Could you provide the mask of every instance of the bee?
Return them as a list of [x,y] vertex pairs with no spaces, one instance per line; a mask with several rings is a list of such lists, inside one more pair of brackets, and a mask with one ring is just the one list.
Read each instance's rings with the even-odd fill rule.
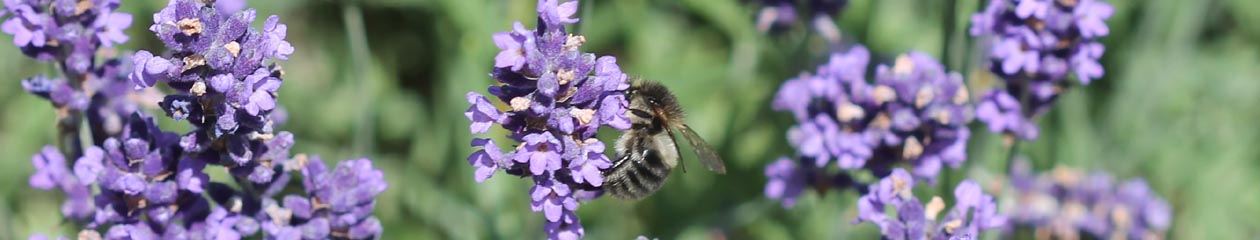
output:
[[684,122],[685,115],[676,98],[669,90],[659,83],[640,80],[635,80],[626,94],[629,104],[627,114],[633,125],[617,141],[615,147],[615,159],[612,166],[602,172],[605,179],[604,189],[612,195],[620,199],[635,200],[644,198],[659,190],[674,167],[680,167],[685,174],[686,168],[681,159],[681,153],[674,135],[679,132],[693,149],[700,162],[706,169],[725,175],[724,163],[715,151]]

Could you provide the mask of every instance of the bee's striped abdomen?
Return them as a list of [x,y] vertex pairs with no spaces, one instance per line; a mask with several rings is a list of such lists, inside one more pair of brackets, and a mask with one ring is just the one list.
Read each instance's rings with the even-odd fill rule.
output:
[[662,160],[660,153],[655,150],[649,150],[639,153],[629,152],[620,154],[629,154],[630,157],[624,159],[625,162],[609,170],[608,174],[606,189],[609,193],[618,198],[631,200],[638,199],[648,196],[661,188],[671,170]]

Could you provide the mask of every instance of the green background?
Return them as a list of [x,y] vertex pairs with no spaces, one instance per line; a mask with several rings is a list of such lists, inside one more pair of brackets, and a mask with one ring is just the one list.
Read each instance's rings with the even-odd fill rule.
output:
[[[318,154],[331,161],[369,156],[386,174],[390,187],[379,199],[376,215],[383,221],[386,239],[542,239],[543,216],[528,209],[529,182],[502,173],[478,185],[465,158],[472,152],[464,95],[471,90],[484,93],[497,49],[489,37],[495,32],[509,30],[514,20],[534,26],[535,1],[439,0],[274,0],[251,2],[261,16],[276,14],[289,26],[288,38],[298,51],[283,65],[287,74],[279,99],[291,117],[282,128],[297,135],[294,153]],[[1049,114],[1039,120],[1043,136],[1018,148],[1042,170],[1058,165],[1107,170],[1122,179],[1141,175],[1172,204],[1175,216],[1170,239],[1260,239],[1260,127],[1260,0],[1125,0],[1111,1],[1117,12],[1108,22],[1112,34],[1104,38],[1106,76],[1085,87],[1072,88]],[[675,174],[660,193],[638,203],[606,198],[583,204],[578,212],[591,239],[629,239],[639,235],[669,239],[708,239],[721,236],[733,239],[869,239],[879,235],[876,226],[848,224],[855,216],[855,192],[806,193],[794,209],[785,209],[763,195],[765,165],[776,158],[793,154],[784,134],[793,121],[789,114],[769,110],[769,101],[781,82],[823,62],[831,49],[801,25],[779,34],[762,34],[754,28],[755,5],[744,1],[694,0],[586,0],[578,14],[582,21],[571,28],[588,39],[584,51],[615,56],[626,73],[661,82],[675,91],[690,114],[689,123],[726,158],[729,174],[717,175],[703,171]],[[54,69],[21,55],[15,46],[0,47],[0,104],[0,239],[25,239],[30,233],[74,233],[73,224],[63,223],[59,212],[60,192],[35,190],[26,183],[33,170],[29,157],[55,138],[54,112],[46,102],[22,91],[18,80]],[[942,59],[950,69],[964,74],[974,90],[989,86],[996,80],[976,62],[974,39],[966,35],[969,16],[980,6],[976,0],[853,0],[837,20],[846,43],[863,43],[873,51],[872,64],[889,63],[898,54],[917,49]],[[1000,135],[989,133],[976,121],[967,167],[946,172],[948,187],[965,178],[994,182],[1008,154]],[[161,50],[162,46],[146,28],[166,1],[124,1],[123,10],[136,16],[123,49]],[[189,126],[160,117],[169,129],[185,131]],[[939,194],[936,187],[920,187],[918,194]],[[600,137],[609,142],[617,133],[605,132]],[[504,135],[498,127],[487,136]]]

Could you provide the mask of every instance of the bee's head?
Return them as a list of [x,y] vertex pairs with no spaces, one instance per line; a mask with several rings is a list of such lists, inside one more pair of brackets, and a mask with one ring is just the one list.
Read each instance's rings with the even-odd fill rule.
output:
[[627,93],[631,108],[647,111],[655,112],[667,116],[660,116],[668,119],[681,117],[682,113],[675,96],[664,86],[656,82],[640,80],[636,80]]

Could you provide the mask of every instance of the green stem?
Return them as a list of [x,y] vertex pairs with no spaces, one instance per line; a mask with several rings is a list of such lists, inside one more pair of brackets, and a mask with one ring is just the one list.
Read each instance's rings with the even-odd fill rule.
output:
[[942,50],[942,56],[941,61],[946,67],[946,69],[952,69],[957,66],[957,65],[951,56],[953,55],[951,49],[955,31],[956,9],[956,0],[945,0],[946,11],[943,15],[943,36],[941,52]]
[[582,11],[579,23],[574,30],[573,33],[581,33],[588,28],[588,24],[593,21],[588,20],[593,16],[594,3],[597,1],[587,1],[579,3]]
[[1013,168],[1012,170],[1014,160],[1016,157],[1020,146],[1022,141],[1018,137],[1014,137],[1013,143],[1011,145],[1008,149],[1008,154],[1006,158],[1006,164],[1005,168],[1008,174],[1013,172]]
[[366,64],[370,59],[370,52],[361,10],[358,2],[354,1],[346,4],[342,12],[346,30],[346,34],[351,53],[351,63],[353,75],[362,78],[356,82],[359,111],[357,122],[353,138],[353,155],[363,155],[372,147],[374,107],[370,107],[374,101],[372,90],[373,80],[367,76]]
[[[1025,89],[1019,93],[1019,101],[1021,108],[1021,115],[1032,118],[1030,96],[1026,81],[1009,81],[1008,84],[1020,84],[1017,89]],[[1012,142],[1008,153],[1007,160],[1006,169],[1009,174],[1012,170],[1013,162],[1017,154],[1019,145],[1022,142],[1018,136],[1012,136]]]

